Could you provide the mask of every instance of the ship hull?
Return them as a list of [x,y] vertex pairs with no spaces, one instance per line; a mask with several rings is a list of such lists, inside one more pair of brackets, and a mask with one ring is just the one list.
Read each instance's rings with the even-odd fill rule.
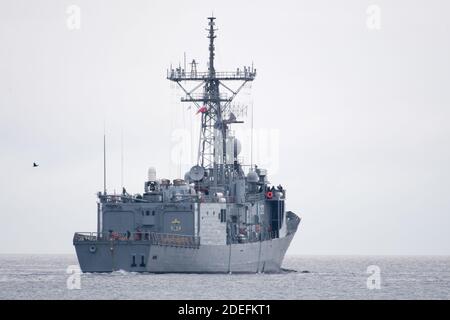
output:
[[80,243],[75,243],[76,252],[82,272],[110,272],[120,270],[133,272],[168,273],[256,273],[260,272],[275,273],[280,272],[284,257],[295,232],[284,237],[258,242],[227,245],[201,245],[196,248],[190,248],[158,245],[143,243],[137,243],[133,241],[116,243],[105,241],[84,241]]

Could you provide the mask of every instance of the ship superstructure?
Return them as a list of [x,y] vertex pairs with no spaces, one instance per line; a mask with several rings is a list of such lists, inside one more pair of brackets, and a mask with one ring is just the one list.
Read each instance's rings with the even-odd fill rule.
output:
[[[174,180],[158,179],[155,168],[150,168],[143,195],[129,195],[125,190],[119,195],[109,195],[106,191],[98,193],[98,232],[77,232],[74,236],[74,243],[82,272],[108,272],[120,269],[141,272],[279,272],[286,251],[297,229],[300,219],[293,212],[285,210],[286,189],[268,184],[267,171],[252,164],[245,166],[238,158],[241,147],[239,140],[231,134],[230,126],[241,123],[232,111],[231,103],[246,83],[255,80],[256,70],[253,66],[230,72],[217,72],[214,66],[216,29],[214,17],[208,17],[209,56],[207,72],[197,71],[197,65],[194,59],[189,71],[180,67],[167,69],[167,79],[178,84],[185,94],[180,101],[194,104],[201,115],[201,123],[197,162],[185,176]],[[237,89],[232,89],[228,82],[238,83]],[[187,84],[193,84],[192,90],[187,88]]]

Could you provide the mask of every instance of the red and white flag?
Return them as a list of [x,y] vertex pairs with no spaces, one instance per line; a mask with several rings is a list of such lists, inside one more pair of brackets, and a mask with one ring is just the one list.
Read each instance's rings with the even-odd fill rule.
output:
[[205,113],[207,110],[207,108],[205,104],[204,106],[198,109],[196,113],[196,114],[201,113]]

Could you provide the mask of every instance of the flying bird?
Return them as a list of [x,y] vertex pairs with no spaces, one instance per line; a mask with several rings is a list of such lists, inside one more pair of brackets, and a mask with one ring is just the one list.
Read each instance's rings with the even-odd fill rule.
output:
[[38,167],[39,165],[34,162],[33,163],[33,167]]

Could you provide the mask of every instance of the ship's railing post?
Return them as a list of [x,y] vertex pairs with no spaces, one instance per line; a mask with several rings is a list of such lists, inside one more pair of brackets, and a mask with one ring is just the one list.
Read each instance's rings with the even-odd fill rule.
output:
[[86,241],[119,241],[117,242],[126,241],[148,241],[154,245],[159,245],[177,247],[185,247],[198,248],[200,245],[200,237],[189,235],[182,235],[167,233],[145,232],[136,232],[132,233],[118,232],[107,233],[99,232],[75,232],[74,234],[73,241],[77,242]]

